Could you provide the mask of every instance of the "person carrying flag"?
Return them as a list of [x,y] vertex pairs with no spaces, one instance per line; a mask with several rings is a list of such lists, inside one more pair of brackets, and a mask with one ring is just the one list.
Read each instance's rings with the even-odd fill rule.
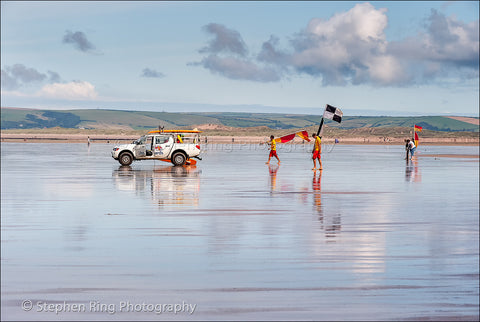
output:
[[[314,167],[312,170],[317,170],[316,165],[317,158],[319,162],[319,170],[323,170],[322,166],[321,157],[321,137],[323,129],[324,119],[329,119],[339,123],[342,121],[343,113],[339,108],[326,104],[326,105],[319,127],[317,133],[312,133],[312,137],[315,139],[315,144],[314,149],[312,152],[313,156],[312,156]],[[334,142],[337,143],[337,141]]]
[[270,141],[266,143],[269,144],[271,146],[270,151],[269,157],[267,162],[265,163],[269,165],[271,157],[273,156],[278,160],[278,164],[280,164],[280,160],[277,155],[276,150],[276,142],[273,135],[270,136]]
[[322,166],[321,157],[321,139],[316,133],[312,133],[312,137],[315,139],[314,148],[312,152],[313,154],[312,158],[313,160],[314,168],[311,169],[315,171],[317,170],[316,164],[316,160],[318,159],[319,163],[319,168],[318,170],[323,170]]

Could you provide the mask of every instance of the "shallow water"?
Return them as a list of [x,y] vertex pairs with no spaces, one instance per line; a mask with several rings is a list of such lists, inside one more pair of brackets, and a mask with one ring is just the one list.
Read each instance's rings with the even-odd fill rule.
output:
[[479,158],[421,157],[421,154],[479,154],[479,147],[442,146],[419,146],[419,160],[406,163],[402,146],[324,145],[322,157],[324,170],[322,174],[311,172],[310,145],[279,145],[280,167],[273,159],[270,166],[265,165],[268,153],[264,145],[209,145],[196,167],[174,167],[164,162],[142,161],[123,168],[109,156],[113,144],[13,143],[1,143],[1,204],[2,244],[1,262],[2,320],[284,320],[340,320],[479,319]]

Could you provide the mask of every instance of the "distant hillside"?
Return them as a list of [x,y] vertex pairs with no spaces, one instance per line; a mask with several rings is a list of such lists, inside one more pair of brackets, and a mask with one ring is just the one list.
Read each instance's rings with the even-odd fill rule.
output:
[[[8,108],[1,108],[1,129],[24,129],[60,127],[67,128],[135,130],[146,130],[163,126],[167,129],[212,125],[238,128],[263,127],[278,130],[315,127],[320,123],[321,115],[286,114],[264,113],[223,113],[219,112],[185,113],[154,112],[142,111],[126,111],[97,109],[67,110],[47,110]],[[333,128],[348,129],[391,128],[395,127],[412,128],[414,124],[421,126],[426,130],[454,132],[458,131],[471,132],[479,132],[479,118],[435,116],[407,117],[390,117],[386,116],[368,117],[344,115],[341,125],[326,119],[326,125]]]

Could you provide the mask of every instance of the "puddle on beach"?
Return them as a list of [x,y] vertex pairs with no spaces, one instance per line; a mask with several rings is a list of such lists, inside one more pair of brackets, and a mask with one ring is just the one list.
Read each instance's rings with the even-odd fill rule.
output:
[[312,172],[311,145],[279,145],[280,167],[273,159],[270,165],[264,164],[269,154],[264,145],[208,145],[196,167],[174,167],[164,162],[134,162],[130,167],[122,167],[109,155],[113,144],[13,143],[2,143],[1,164],[1,262],[2,320],[286,320],[336,320],[479,319],[479,159],[467,156],[480,154],[478,146],[420,146],[416,151],[427,156],[405,162],[403,146],[324,145],[322,157],[324,172]]

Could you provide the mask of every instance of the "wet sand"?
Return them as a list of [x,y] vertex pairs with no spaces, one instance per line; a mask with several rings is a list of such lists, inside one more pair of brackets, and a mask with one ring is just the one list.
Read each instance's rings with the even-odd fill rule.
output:
[[205,151],[196,167],[174,167],[162,162],[142,161],[123,168],[109,156],[113,144],[11,143],[2,143],[2,196],[1,211],[2,245],[1,260],[2,320],[396,320],[479,320],[479,169],[478,146],[419,146],[416,160],[405,162],[403,146],[324,145],[322,157],[324,171],[311,172],[311,145],[278,145],[282,165],[265,165],[268,152],[264,145],[218,144],[202,145]]
[[474,158],[472,159],[479,158],[480,156],[478,155],[460,154],[421,154],[420,157],[426,157],[445,158]]

